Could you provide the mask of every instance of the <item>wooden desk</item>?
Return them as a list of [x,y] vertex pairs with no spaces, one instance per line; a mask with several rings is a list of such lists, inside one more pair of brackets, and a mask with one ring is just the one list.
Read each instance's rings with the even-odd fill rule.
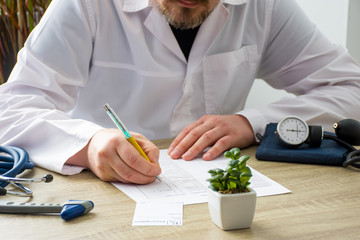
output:
[[[315,239],[360,239],[360,172],[353,171],[339,167],[320,166],[258,161],[254,156],[256,146],[242,151],[252,156],[248,163],[252,167],[291,190],[291,194],[263,197],[258,198],[254,222],[250,229],[231,231],[223,231],[213,224],[209,216],[207,204],[184,205],[183,226],[174,226],[132,227],[132,220],[136,203],[116,188],[112,184],[101,181],[90,172],[86,171],[74,176],[62,176],[54,173],[54,181],[48,184],[40,183],[31,185],[35,195],[32,199],[4,196],[0,200],[23,201],[29,201],[39,203],[63,203],[69,199],[92,200],[95,204],[95,208],[88,214],[65,223],[59,216],[0,214],[0,239],[102,239],[152,239],[156,240],[181,239]],[[37,168],[27,176],[43,176],[47,171]],[[169,141],[157,141],[158,146],[165,149]]]

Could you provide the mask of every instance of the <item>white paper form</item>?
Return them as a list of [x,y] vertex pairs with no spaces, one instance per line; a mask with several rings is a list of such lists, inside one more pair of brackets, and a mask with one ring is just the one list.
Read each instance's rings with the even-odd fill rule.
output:
[[[197,158],[191,161],[185,161],[181,159],[177,160],[171,159],[166,150],[160,150],[160,157],[159,161],[162,169],[162,173],[155,182],[147,185],[143,185],[116,183],[112,183],[115,186],[137,202],[144,202],[165,200],[169,202],[182,202],[185,204],[194,204],[207,202],[207,188],[210,183],[205,180],[211,177],[208,172],[210,169],[219,168],[224,169],[230,160],[222,156],[221,156],[211,161],[205,161],[200,157]],[[257,191],[257,197],[288,193],[292,192],[254,169],[251,168],[253,176],[251,179],[250,187]]]
[[136,206],[132,225],[135,226],[178,226],[182,225],[183,213],[183,202],[172,202],[154,201],[152,202],[137,202]]

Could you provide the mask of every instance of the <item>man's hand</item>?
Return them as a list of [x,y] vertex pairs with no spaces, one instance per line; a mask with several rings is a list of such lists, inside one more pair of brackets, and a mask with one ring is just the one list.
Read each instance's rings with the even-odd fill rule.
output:
[[202,117],[198,120],[190,124],[174,139],[169,148],[169,154],[173,159],[177,159],[181,157],[185,160],[191,160],[198,156],[206,147],[211,147],[203,156],[203,160],[212,160],[229,148],[236,147],[243,148],[255,143],[255,137],[251,126],[247,119],[240,115],[207,115]]
[[132,133],[134,137],[147,155],[151,162],[151,163],[141,156],[134,146],[129,143],[120,129],[105,129],[97,132],[94,135],[87,145],[75,155],[68,159],[67,164],[75,165],[89,168],[97,176],[104,181],[118,181],[126,183],[130,183],[145,184],[153,182],[161,172],[161,169],[158,162],[159,154],[159,149],[150,141],[140,134]]

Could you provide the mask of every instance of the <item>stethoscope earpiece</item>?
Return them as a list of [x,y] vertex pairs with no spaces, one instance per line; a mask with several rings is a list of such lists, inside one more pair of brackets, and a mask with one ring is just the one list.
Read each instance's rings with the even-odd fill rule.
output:
[[43,178],[46,180],[44,182],[48,183],[53,181],[53,175],[51,174],[46,174]]

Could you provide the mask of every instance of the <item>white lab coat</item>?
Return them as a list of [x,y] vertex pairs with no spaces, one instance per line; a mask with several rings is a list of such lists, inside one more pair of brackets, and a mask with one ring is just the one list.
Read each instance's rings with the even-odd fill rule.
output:
[[[151,139],[157,139],[175,136],[188,124],[206,114],[241,114],[248,118],[255,132],[263,133],[267,123],[277,121],[286,115],[298,115],[308,121],[330,127],[333,122],[346,117],[359,118],[360,88],[360,68],[343,48],[330,43],[305,16],[293,0],[223,0],[200,28],[187,62],[168,24],[154,5],[156,1],[142,0],[54,0],[19,54],[18,62],[7,83],[0,87],[0,144],[21,146],[27,150],[32,160],[39,166],[67,174],[74,174],[82,169],[63,165],[68,158],[84,147],[94,133],[102,128],[115,127],[101,106],[106,103],[110,103],[129,130],[139,132]],[[255,78],[262,78],[275,88],[284,89],[299,96],[286,98],[273,104],[253,109],[243,109],[249,91]]]

